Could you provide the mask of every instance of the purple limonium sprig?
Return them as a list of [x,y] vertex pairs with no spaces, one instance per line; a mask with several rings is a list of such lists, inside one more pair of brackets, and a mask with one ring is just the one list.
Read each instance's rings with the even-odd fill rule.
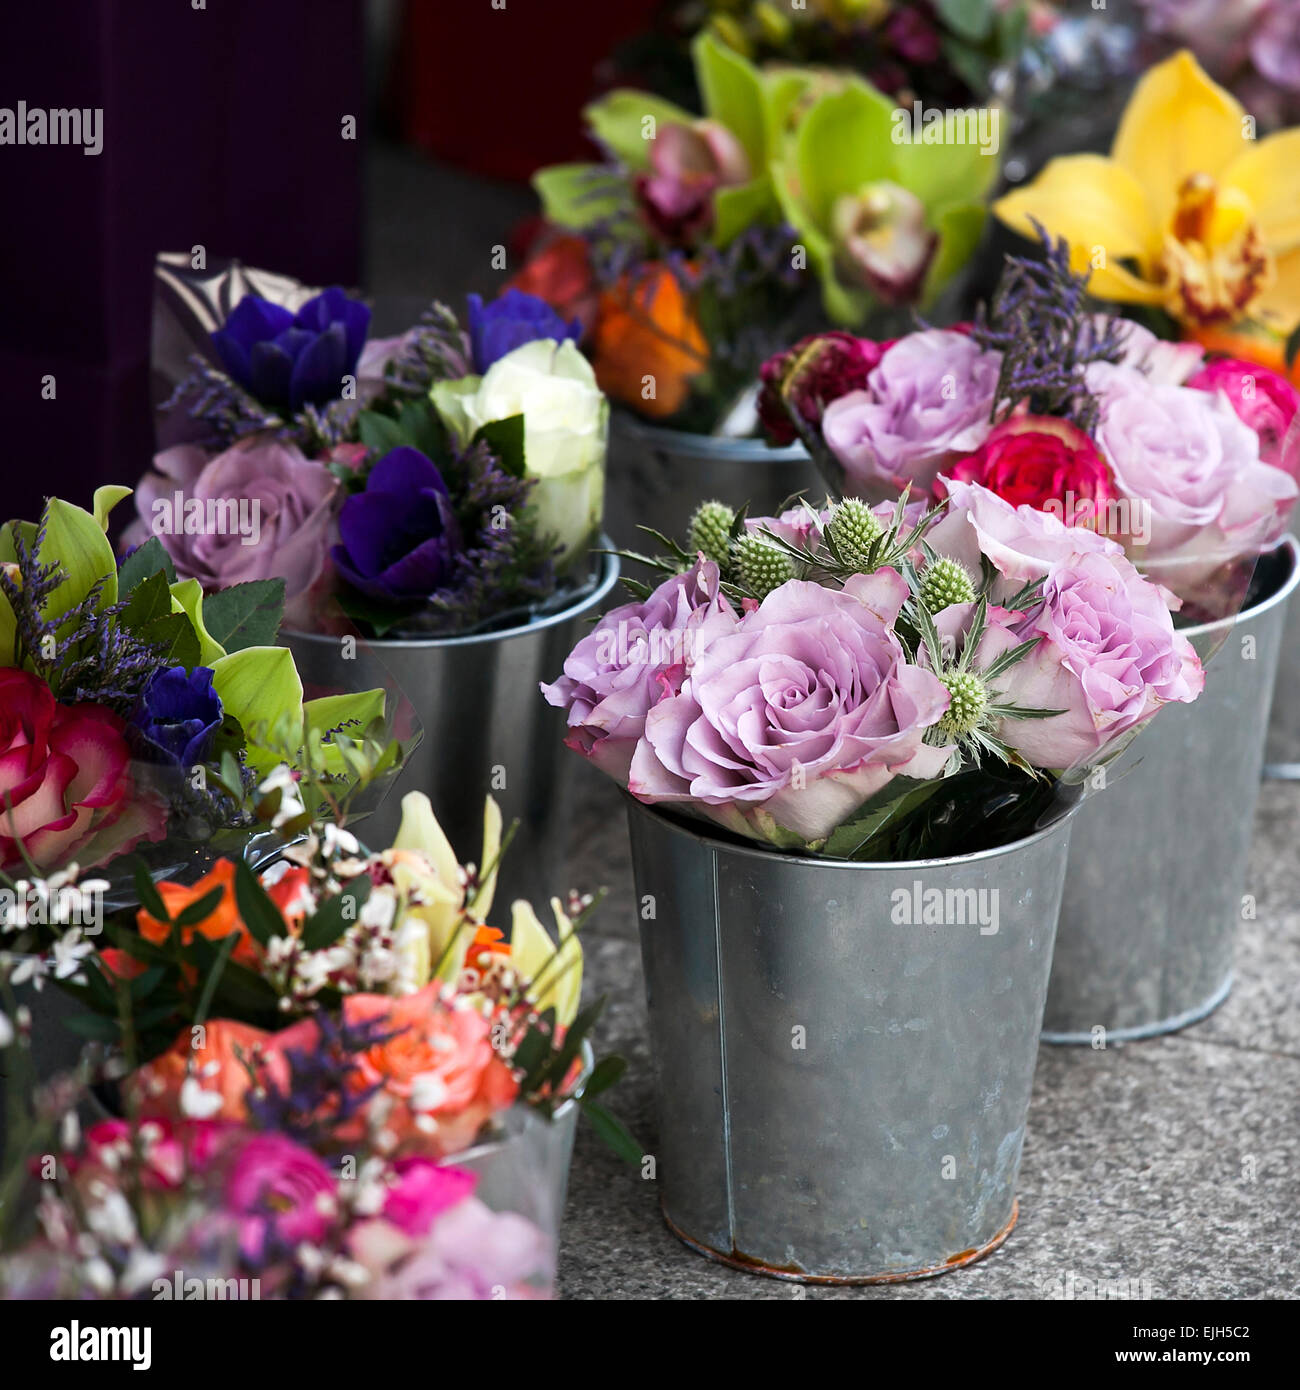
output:
[[399,395],[424,398],[435,381],[456,380],[472,374],[474,370],[469,339],[452,309],[436,300],[422,315],[420,322],[406,337],[405,343],[388,364],[385,373],[385,384]]
[[1042,260],[1008,256],[991,304],[979,308],[971,335],[981,348],[1001,353],[1001,369],[992,419],[997,419],[1025,400],[1033,413],[1067,419],[1086,433],[1094,432],[1100,405],[1085,384],[1086,367],[1094,361],[1119,362],[1123,355],[1123,331],[1118,320],[1097,315],[1088,303],[1087,275],[1071,271],[1068,241],[1053,241],[1041,224],[1033,223],[1046,249]]

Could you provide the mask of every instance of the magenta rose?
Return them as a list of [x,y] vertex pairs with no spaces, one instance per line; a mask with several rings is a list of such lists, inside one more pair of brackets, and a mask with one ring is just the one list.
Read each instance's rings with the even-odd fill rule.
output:
[[[948,470],[952,479],[980,484],[1015,506],[1025,506],[1052,513],[1069,525],[1105,531],[1109,505],[1115,495],[1112,474],[1090,437],[1067,420],[1020,414],[998,424],[974,453],[954,461]],[[935,481],[935,494],[944,496],[943,479]]]
[[936,477],[956,459],[977,449],[989,435],[1000,366],[999,354],[982,351],[967,334],[950,330],[926,330],[908,335],[891,346],[871,373],[866,390],[851,392],[828,405],[821,428],[826,444],[844,468],[849,484],[871,501],[895,496],[910,483],[914,494],[929,494]]
[[1057,516],[1026,505],[1016,506],[979,484],[946,479],[948,509],[925,537],[935,552],[959,561],[973,578],[981,573],[981,556],[989,560],[1002,578],[992,590],[995,601],[1006,601],[1025,584],[1046,575],[1053,566],[1085,552],[1120,557],[1123,549],[1117,542],[1086,528],[1068,526]]
[[1185,383],[1193,389],[1222,393],[1240,420],[1254,430],[1259,440],[1260,455],[1264,462],[1295,477],[1300,468],[1300,437],[1287,438],[1300,404],[1300,392],[1279,374],[1261,365],[1238,359],[1219,359],[1204,367]]
[[0,668],[0,871],[22,870],[27,856],[39,869],[51,872],[75,858],[85,867],[128,849],[144,837],[159,839],[163,828],[163,809],[150,797],[137,793],[130,772],[130,757],[123,721],[111,711],[96,705],[65,706],[57,703],[47,684],[37,676],[16,668]]
[[731,630],[709,639],[679,692],[657,703],[645,717],[645,734],[632,759],[628,790],[645,802],[690,802],[722,825],[750,837],[787,845],[791,834],[813,847],[896,775],[939,776],[951,750],[924,744],[923,735],[948,709],[948,692],[932,673],[909,663],[892,627],[909,592],[905,579],[886,567],[869,576],[854,576],[840,592],[793,579],[772,592]]
[[333,526],[337,483],[323,463],[308,459],[294,446],[254,436],[211,458],[195,445],[180,445],[158,454],[135,494],[140,518],[126,538],[134,543],[157,534],[182,578],[197,578],[207,591],[254,579],[284,578],[289,601],[307,592],[321,575],[325,565]]
[[394,1165],[394,1179],[388,1190],[382,1213],[383,1218],[408,1236],[418,1237],[426,1234],[440,1215],[472,1195],[477,1182],[477,1173],[441,1163],[419,1155],[398,1159]]
[[567,709],[567,746],[587,757],[608,774],[625,785],[634,749],[643,732],[647,713],[660,700],[678,691],[699,649],[701,627],[707,618],[721,619],[723,629],[737,620],[733,607],[720,592],[718,565],[700,558],[690,571],[674,576],[658,587],[645,601],[623,605],[603,615],[596,627],[581,639],[564,663],[564,674],[552,684],[540,686],[549,704]]
[[864,390],[887,345],[839,330],[806,337],[768,359],[760,369],[761,387],[756,407],[770,444],[782,446],[793,444],[801,435],[790,415],[792,411],[810,429],[819,430],[826,406],[853,391]]
[[261,1259],[269,1242],[292,1248],[302,1242],[319,1242],[330,1228],[336,1203],[335,1179],[320,1158],[281,1133],[268,1132],[251,1137],[237,1152],[227,1177],[224,1194],[224,1213],[238,1223],[241,1250],[249,1259]]
[[1088,370],[1088,384],[1098,392],[1102,411],[1095,437],[1114,474],[1117,489],[1130,508],[1123,539],[1131,558],[1185,599],[1201,598],[1221,566],[1271,546],[1282,535],[1299,490],[1291,477],[1261,460],[1257,433],[1239,419],[1223,394],[1153,383],[1133,368],[1094,363]]
[[1121,736],[1133,733],[1168,702],[1192,702],[1204,688],[1204,672],[1188,640],[1175,632],[1162,589],[1142,576],[1126,558],[1095,553],[1077,555],[1050,569],[1042,590],[1043,600],[1018,629],[1020,641],[1037,636],[1038,644],[994,683],[997,689],[1018,706],[1059,709],[1064,713],[1042,719],[1003,719],[998,734],[1035,767],[1058,770],[1089,765],[1108,752]]

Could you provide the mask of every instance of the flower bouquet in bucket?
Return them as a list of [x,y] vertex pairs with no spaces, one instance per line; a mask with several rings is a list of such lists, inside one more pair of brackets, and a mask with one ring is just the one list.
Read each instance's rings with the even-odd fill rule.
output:
[[[1146,764],[1082,813],[1076,826],[1048,1022],[1049,1033],[1086,1042],[1098,1027],[1129,1037],[1180,1026],[1209,1011],[1226,993],[1286,598],[1297,580],[1293,544],[1279,544],[1296,501],[1300,453],[1296,392],[1283,378],[1253,363],[1206,355],[1198,344],[1161,341],[1139,324],[1095,314],[1063,241],[1041,263],[1011,259],[993,300],[972,325],[953,330],[924,329],[884,344],[834,334],[803,342],[766,367],[765,413],[798,432],[839,491],[868,500],[917,494],[969,505],[986,526],[1063,523],[1084,527],[1098,548],[1128,560],[1170,595],[1179,631],[1204,658],[1227,644],[1211,671],[1207,696],[1195,709],[1169,719],[1129,758]],[[1124,660],[1088,684],[1088,706],[1100,717],[1143,697]],[[1107,630],[1086,619],[1077,637],[1104,652]],[[1107,785],[1105,768],[1089,775],[1091,789]],[[1176,834],[1167,815],[1170,804],[1181,807]]]
[[697,511],[686,547],[668,546],[660,585],[601,619],[544,693],[567,712],[569,745],[626,786],[659,1097],[664,1214],[689,1244],[738,1267],[783,1277],[851,1281],[920,1277],[966,1264],[1002,1241],[1016,1219],[1015,1186],[1064,872],[1070,809],[1090,768],[1107,763],[1165,707],[1193,702],[1204,684],[1199,658],[1173,625],[1169,596],[1098,533],[1005,501],[978,483],[953,484],[943,503],[845,501],[752,519],[710,502]]
[[545,168],[534,178],[548,225],[514,283],[581,317],[584,343],[601,385],[616,403],[608,530],[620,546],[633,544],[638,523],[675,535],[686,526],[691,499],[703,495],[766,512],[817,481],[802,448],[765,449],[754,407],[758,366],[775,348],[823,317],[859,328],[918,304],[931,306],[972,256],[985,221],[985,202],[998,170],[998,109],[927,109],[913,97],[893,100],[850,71],[788,66],[757,67],[710,32],[692,46],[704,115],[699,117],[652,93],[618,89],[586,108],[589,133],[605,154],[603,162]]
[[[582,953],[576,937],[591,900],[552,901],[558,939],[553,941],[526,901],[514,902],[510,934],[489,925],[503,844],[499,809],[486,801],[482,864],[460,865],[421,793],[407,795],[401,831],[393,847],[368,854],[349,831],[333,821],[296,826],[303,805],[296,782],[281,773],[255,797],[255,811],[286,840],[283,857],[261,872],[225,860],[194,887],[139,879],[140,906],[79,943],[58,985],[84,1006],[73,1026],[110,1050],[94,1077],[115,1082],[100,1094],[123,1114],[52,1148],[38,1118],[15,1146],[53,1154],[39,1211],[42,1234],[19,1244],[2,1262],[8,1286],[51,1296],[183,1297],[190,1278],[261,1279],[263,1296],[411,1298],[549,1295],[576,1113],[580,1107],[623,1153],[640,1151],[595,1097],[619,1078],[621,1059],[593,1063],[588,1038],[601,1004],[580,1008]],[[158,1193],[170,1216],[160,1223],[135,1204],[139,1191]],[[118,1214],[110,1236],[89,1215],[104,1208]],[[86,1170],[122,1173],[121,1182],[87,1184]],[[4,1040],[22,1054],[21,1018]],[[23,1170],[11,1166],[6,1181],[13,1192]],[[8,933],[39,930],[9,921]]]
[[[142,534],[183,509],[219,502],[251,507],[260,517],[260,540],[164,527],[159,537],[179,570],[214,586],[250,576],[284,578],[289,606],[286,639],[313,692],[327,696],[365,677],[408,692],[427,735],[424,752],[407,763],[408,784],[430,790],[455,836],[470,834],[479,812],[465,788],[491,785],[522,831],[508,872],[517,891],[536,894],[561,853],[567,781],[553,759],[532,757],[531,746],[556,747],[514,691],[528,689],[571,644],[585,615],[597,609],[617,578],[617,559],[594,553],[602,510],[608,405],[574,339],[578,327],[533,296],[511,290],[489,304],[471,295],[465,322],[437,304],[419,325],[390,340],[369,337],[369,307],[334,288],[320,292],[236,265],[203,274],[170,256],[158,266],[157,351],[162,449],[138,496]],[[399,819],[395,798],[378,813],[378,836],[392,837]],[[461,737],[471,705],[483,733],[470,746]]]

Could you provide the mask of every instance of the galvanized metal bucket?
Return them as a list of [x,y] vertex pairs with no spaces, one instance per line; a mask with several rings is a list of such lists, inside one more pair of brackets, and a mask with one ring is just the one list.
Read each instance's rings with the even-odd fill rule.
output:
[[[406,695],[423,727],[423,737],[379,808],[355,827],[369,846],[387,847],[399,827],[403,794],[416,789],[426,792],[454,849],[463,860],[479,861],[482,843],[484,797],[490,792],[500,805],[506,824],[517,819],[520,827],[501,865],[498,902],[525,896],[541,910],[550,897],[564,892],[568,808],[578,761],[563,747],[564,713],[546,704],[537,693],[540,681],[552,680],[589,624],[611,602],[620,571],[617,556],[604,555],[596,587],[566,609],[526,625],[491,633],[423,640],[377,641],[358,646],[358,659],[344,661],[339,638],[294,632],[284,633],[309,696],[335,689],[356,689],[385,676]],[[373,677],[358,668],[364,662],[377,666]]]
[[1283,628],[1265,751],[1265,779],[1300,781],[1300,602],[1288,602]]
[[1135,1040],[1175,1031],[1205,1017],[1225,999],[1231,987],[1234,939],[1243,913],[1245,881],[1269,710],[1288,600],[1300,579],[1295,541],[1290,537],[1275,555],[1280,572],[1273,593],[1238,616],[1185,631],[1199,651],[1223,646],[1206,665],[1206,690],[1194,704],[1165,707],[1111,771],[1107,787],[1086,799],[1076,818],[1044,1025],[1044,1041],[1093,1045],[1102,1034],[1109,1041]]
[[746,505],[750,516],[775,515],[786,500],[800,491],[819,501],[828,489],[802,444],[778,449],[769,448],[759,439],[694,434],[646,424],[625,411],[612,414],[604,526],[619,548],[645,551],[650,539],[636,528],[645,525],[682,542],[693,511],[704,500],[718,499],[737,510]]
[[1016,1186],[1069,837],[1068,816],[1009,846],[963,857],[888,864],[859,864],[790,856],[714,837],[627,798],[659,1111],[658,1177],[664,1214],[674,1234],[703,1254],[749,1272],[808,1282],[893,1282],[935,1275],[969,1264],[1002,1243],[1017,1218]]

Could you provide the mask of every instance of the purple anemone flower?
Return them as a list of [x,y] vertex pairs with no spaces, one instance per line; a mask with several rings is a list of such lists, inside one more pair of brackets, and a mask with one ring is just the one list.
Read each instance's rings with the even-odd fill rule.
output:
[[212,334],[212,341],[229,375],[261,403],[294,414],[308,404],[323,405],[341,397],[344,376],[355,376],[369,326],[370,308],[333,287],[311,298],[296,313],[255,295],[244,296],[220,329]]
[[384,603],[407,603],[425,600],[448,581],[460,546],[459,533],[448,488],[435,464],[416,448],[403,446],[391,450],[371,470],[364,490],[346,499],[339,516],[340,544],[332,547],[332,559],[341,578],[358,592]]
[[579,341],[582,325],[577,318],[567,323],[546,301],[537,296],[510,287],[486,307],[479,295],[468,295],[469,328],[475,371],[482,375],[497,361],[523,344],[542,339]]
[[210,668],[198,666],[188,673],[183,665],[159,670],[145,688],[141,703],[131,721],[151,746],[168,761],[184,767],[191,767],[206,761],[223,717],[222,703],[213,686],[214,673]]

